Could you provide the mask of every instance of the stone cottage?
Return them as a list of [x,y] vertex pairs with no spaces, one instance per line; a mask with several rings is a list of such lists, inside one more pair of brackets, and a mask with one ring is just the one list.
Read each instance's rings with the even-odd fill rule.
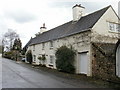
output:
[[118,23],[118,17],[111,5],[104,8],[100,10],[94,12],[87,15],[84,14],[85,7],[84,7],[80,5],[76,5],[72,7],[73,13],[73,20],[47,31],[46,30],[45,23],[40,29],[40,33],[35,37],[31,39],[25,47],[27,48],[26,51],[27,49],[26,53],[29,51],[31,51],[33,59],[33,61],[32,62],[39,65],[40,63],[42,64],[38,58],[39,57],[43,55],[45,55],[46,59],[44,63],[47,67],[53,68],[56,69],[56,63],[55,53],[57,49],[58,48],[64,45],[68,46],[69,48],[72,44],[72,46],[76,51],[76,55],[74,65],[76,69],[77,70],[75,70],[77,74],[85,74],[88,76],[92,76],[93,72],[92,73],[93,63],[93,55],[92,44],[95,43],[110,43],[114,44],[117,42],[118,38],[120,23]]

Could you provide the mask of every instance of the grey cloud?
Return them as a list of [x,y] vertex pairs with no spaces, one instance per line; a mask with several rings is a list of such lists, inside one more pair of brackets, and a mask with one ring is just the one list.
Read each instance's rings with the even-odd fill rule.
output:
[[79,4],[80,4],[85,7],[85,12],[87,13],[92,12],[98,9],[100,9],[107,6],[108,4],[108,2],[98,2],[100,3],[96,2],[81,2],[79,1],[71,2],[67,1],[69,2],[59,2],[49,3],[49,6],[53,8],[59,7],[63,8],[61,7],[65,8],[63,7],[71,7],[71,9],[74,5]]
[[0,17],[0,38],[1,38],[3,34],[7,31],[7,26],[4,20],[4,18],[1,14]]
[[74,5],[78,4],[81,4],[81,2],[76,2],[78,1],[71,2],[67,1],[65,2],[61,2],[57,1],[59,2],[53,2],[49,3],[49,6],[53,8],[59,7],[60,8],[67,8],[71,7],[71,9]]
[[22,11],[13,11],[9,12],[5,12],[5,16],[7,16],[7,17],[12,19],[18,23],[24,23],[34,21],[36,18],[37,17],[33,14],[28,12]]
[[118,3],[118,15],[120,18],[120,0]]

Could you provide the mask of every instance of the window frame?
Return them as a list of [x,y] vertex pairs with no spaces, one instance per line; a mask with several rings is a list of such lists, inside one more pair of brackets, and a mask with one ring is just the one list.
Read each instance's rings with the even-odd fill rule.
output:
[[50,55],[50,63],[49,61],[50,65],[52,65],[54,64],[54,56],[52,55]]
[[51,50],[52,49],[53,49],[54,46],[53,41],[50,41],[49,45]]
[[[109,22],[109,30],[113,32],[115,32],[115,27],[114,23]],[[112,25],[112,26],[111,27],[111,25]]]
[[33,45],[33,51],[35,51],[35,45]]
[[[108,22],[109,31],[111,32],[120,33],[120,24],[111,22]],[[110,24],[113,25],[112,29],[110,28]],[[119,28],[117,30],[117,25]]]
[[33,59],[34,61],[32,62],[36,62],[36,55],[33,55]]
[[116,28],[115,26],[117,32],[119,32],[120,34],[120,24],[116,24]]
[[46,49],[45,48],[45,43],[42,43],[42,50]]

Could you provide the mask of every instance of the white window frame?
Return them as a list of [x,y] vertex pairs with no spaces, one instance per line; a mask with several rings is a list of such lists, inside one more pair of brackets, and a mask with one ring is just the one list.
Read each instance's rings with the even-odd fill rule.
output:
[[50,49],[53,49],[54,46],[53,41],[50,41]]
[[36,60],[36,55],[33,55],[33,59],[35,63]]
[[42,50],[46,49],[45,48],[45,43],[42,43]]
[[35,45],[33,45],[33,51],[35,51]]
[[53,65],[54,63],[54,56],[52,55],[50,55],[50,64]]
[[109,22],[109,30],[113,32],[115,32],[115,25],[113,23]]
[[[114,32],[119,33],[120,32],[120,24],[109,22],[108,21],[109,25],[108,23],[109,29],[110,32]],[[111,26],[112,24],[112,28]],[[119,28],[117,28],[118,26]]]
[[119,32],[120,32],[120,24],[116,24],[116,31]]

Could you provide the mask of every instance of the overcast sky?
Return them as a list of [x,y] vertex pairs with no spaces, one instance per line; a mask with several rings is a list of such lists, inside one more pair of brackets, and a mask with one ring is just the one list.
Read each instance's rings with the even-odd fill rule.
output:
[[120,0],[103,0],[105,1],[99,0],[0,0],[0,38],[4,33],[8,31],[8,29],[12,29],[16,31],[20,36],[21,41],[22,39],[23,46],[26,44],[31,37],[34,37],[34,33],[35,34],[40,31],[40,27],[41,27],[43,23],[45,23],[48,30],[49,30],[60,25],[65,23],[71,20],[72,20],[72,7],[76,4],[80,4],[85,7],[85,13],[87,14],[103,8],[109,5],[113,5],[112,6],[117,13],[118,13],[118,1]]

